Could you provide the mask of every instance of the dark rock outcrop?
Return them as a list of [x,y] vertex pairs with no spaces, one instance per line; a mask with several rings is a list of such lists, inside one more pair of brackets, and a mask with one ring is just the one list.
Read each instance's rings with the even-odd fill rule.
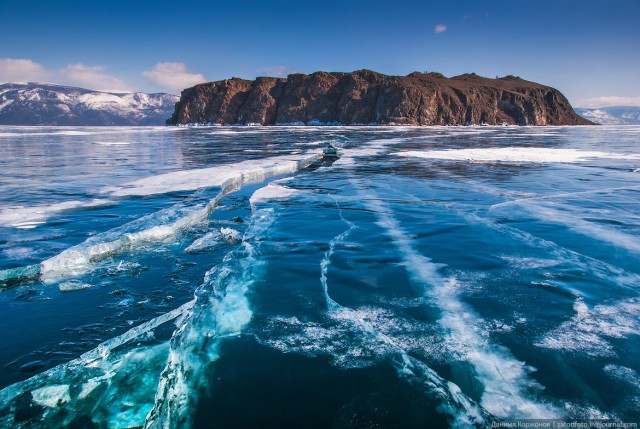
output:
[[425,125],[506,124],[531,125],[584,125],[592,123],[577,115],[566,98],[556,89],[511,76],[495,79],[491,79],[469,74],[448,78],[438,73],[412,73],[406,76],[390,76],[367,70],[361,70],[350,73],[318,72],[309,75],[293,73],[286,78],[260,77],[253,81],[236,78],[201,84],[184,90],[172,116],[166,123],[170,125],[194,123],[231,124],[257,124],[268,125],[294,123],[317,124],[371,124]]

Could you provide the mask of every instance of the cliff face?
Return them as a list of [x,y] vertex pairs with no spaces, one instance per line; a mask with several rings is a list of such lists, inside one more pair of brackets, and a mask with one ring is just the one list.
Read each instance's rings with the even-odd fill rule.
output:
[[245,124],[255,123],[265,125],[296,123],[384,124],[415,125],[515,124],[520,125],[584,125],[592,123],[577,115],[565,97],[555,89],[514,77],[490,79],[471,74],[447,78],[437,73],[412,73],[407,76],[389,76],[366,70],[350,73],[317,72],[309,75],[293,74],[285,78],[258,77],[254,82],[237,78],[201,84],[184,90],[172,116],[166,123],[171,125],[192,123]]

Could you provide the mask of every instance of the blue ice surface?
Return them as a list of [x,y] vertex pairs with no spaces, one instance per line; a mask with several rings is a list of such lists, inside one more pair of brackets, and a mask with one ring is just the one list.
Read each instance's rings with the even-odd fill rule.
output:
[[[3,316],[0,359],[0,422],[6,427],[74,425],[172,427],[298,427],[301,421],[312,427],[486,427],[498,419],[595,418],[638,421],[640,281],[639,127],[280,127],[114,128],[0,128],[0,304]],[[338,148],[339,160],[320,158],[327,142]]]

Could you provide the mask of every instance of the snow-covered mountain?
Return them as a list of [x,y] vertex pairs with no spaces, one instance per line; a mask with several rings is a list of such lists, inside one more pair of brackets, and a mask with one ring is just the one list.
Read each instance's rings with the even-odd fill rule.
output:
[[575,111],[581,116],[593,122],[604,125],[640,125],[640,106],[616,106],[614,107],[590,108],[576,108]]
[[166,120],[172,115],[175,103],[179,100],[178,96],[163,93],[151,94],[132,92],[121,93],[96,91],[52,84],[30,83],[22,84],[9,83],[0,85],[0,125],[90,125],[94,126],[109,125],[164,125]]

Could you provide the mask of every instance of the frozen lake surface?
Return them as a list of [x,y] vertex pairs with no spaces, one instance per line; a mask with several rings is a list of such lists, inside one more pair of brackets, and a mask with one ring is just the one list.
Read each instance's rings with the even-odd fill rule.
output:
[[[0,127],[0,389],[0,427],[346,427],[489,427],[498,419],[640,419],[640,126],[599,127],[136,127]],[[338,148],[338,160],[321,158],[327,142]]]

